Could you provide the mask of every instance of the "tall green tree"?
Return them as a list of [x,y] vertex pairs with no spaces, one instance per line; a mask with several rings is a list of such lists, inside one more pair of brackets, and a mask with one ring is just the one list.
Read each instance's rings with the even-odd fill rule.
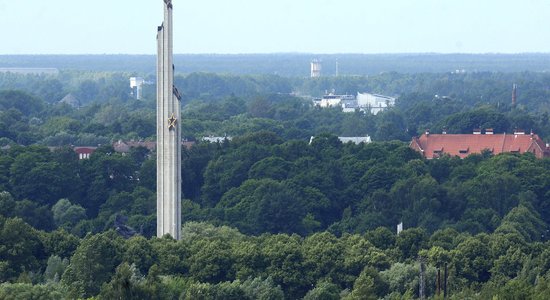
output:
[[74,298],[89,297],[93,296],[99,293],[102,284],[108,282],[114,272],[116,267],[121,261],[121,252],[123,245],[120,237],[114,238],[117,233],[111,232],[107,232],[102,234],[88,236],[80,243],[71,259],[70,263],[62,277],[62,283],[67,286],[69,296]]

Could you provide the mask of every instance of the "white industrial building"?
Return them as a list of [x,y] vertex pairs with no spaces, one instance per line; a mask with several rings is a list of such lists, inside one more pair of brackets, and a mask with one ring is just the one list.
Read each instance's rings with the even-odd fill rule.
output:
[[332,93],[328,93],[330,94],[325,95],[321,98],[314,99],[314,103],[315,105],[323,108],[332,107],[338,107],[345,103],[353,104],[351,103],[355,102],[355,96],[351,95],[336,95]]
[[386,109],[395,105],[395,98],[378,94],[362,93],[358,93],[356,98],[357,102],[357,106],[361,109],[369,112],[375,115],[381,111]]
[[343,112],[354,112],[358,110],[364,112],[368,112],[375,115],[384,110],[395,105],[396,98],[378,94],[364,93],[357,93],[357,96],[349,95],[335,95],[334,93],[330,93],[320,98],[313,99],[315,105],[322,108],[333,107],[341,107]]

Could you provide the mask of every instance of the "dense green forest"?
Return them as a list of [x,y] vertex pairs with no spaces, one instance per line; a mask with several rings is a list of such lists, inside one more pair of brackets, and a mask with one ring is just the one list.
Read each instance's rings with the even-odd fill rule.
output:
[[[276,133],[285,139],[307,139],[311,136],[326,133],[342,136],[371,136],[378,141],[395,139],[405,141],[429,128],[436,133],[446,127],[449,133],[468,133],[474,128],[494,128],[497,133],[510,132],[517,128],[532,130],[544,138],[549,138],[550,74],[540,73],[403,74],[391,73],[365,77],[344,77],[313,79],[289,78],[271,75],[251,76],[219,75],[204,72],[176,76],[176,84],[183,92],[184,113],[182,123],[185,138],[192,140],[207,135],[236,136],[260,130],[268,130]],[[56,75],[20,75],[8,73],[0,74],[0,146],[13,142],[24,145],[37,143],[50,146],[70,145],[91,146],[121,139],[154,139],[155,118],[154,85],[144,86],[144,99],[139,101],[132,99],[128,85],[128,77],[135,74],[75,72],[67,72]],[[396,108],[375,116],[359,114],[344,114],[337,109],[322,110],[313,108],[309,96],[321,96],[327,89],[343,93],[370,92],[399,96]],[[69,92],[79,101],[81,108],[59,102]],[[511,87],[516,82],[519,86],[517,107],[511,108]]]
[[[155,140],[154,85],[145,86],[143,101],[130,98],[127,73],[102,73],[63,71],[58,75],[26,75],[0,74],[0,276],[0,299],[58,299],[62,298],[147,299],[418,299],[420,261],[425,261],[426,296],[436,300],[444,297],[436,292],[436,273],[448,267],[448,291],[450,299],[546,299],[550,291],[550,160],[527,155],[481,153],[462,160],[451,156],[427,161],[408,147],[408,140],[428,128],[466,134],[476,127],[492,127],[497,132],[509,132],[516,128],[531,129],[545,138],[550,137],[548,88],[550,76],[544,73],[382,74],[374,76],[309,79],[271,75],[245,76],[198,73],[177,76],[176,83],[185,93],[182,126],[185,137],[197,143],[182,153],[183,240],[154,237],[156,229],[156,158],[144,148],[132,148],[128,154],[116,153],[110,143],[119,140]],[[328,89],[352,93],[364,91],[400,96],[395,108],[375,115],[316,108],[305,95],[319,95]],[[80,161],[70,145],[101,146],[87,159]],[[371,136],[375,142],[368,144],[342,144],[336,136]],[[199,140],[203,135],[231,135],[233,140],[210,144]],[[70,92],[82,103],[77,108],[58,101]],[[512,83],[520,85],[517,107],[510,106]],[[396,235],[396,224],[403,222],[405,230]]]
[[[418,295],[418,256],[427,258],[427,294],[433,297],[435,292],[435,270],[447,263],[449,267],[449,294],[456,299],[472,296],[482,299],[498,294],[505,299],[545,298],[549,290],[550,251],[547,230],[550,219],[548,183],[550,165],[548,160],[538,160],[529,155],[474,155],[464,160],[449,158],[427,161],[401,143],[393,142],[364,145],[342,144],[333,136],[320,136],[310,145],[302,141],[284,141],[272,133],[260,132],[223,144],[200,144],[184,154],[184,187],[183,217],[186,222],[182,241],[176,242],[168,238],[146,240],[155,232],[154,162],[140,148],[125,156],[116,153],[108,146],[96,151],[89,160],[78,160],[69,147],[52,152],[45,147],[13,147],[0,157],[3,166],[1,204],[2,280],[15,283],[0,285],[0,296],[49,294],[52,299],[65,294],[72,298],[98,295],[107,299],[129,295],[140,298],[193,299],[203,294],[206,299],[270,299],[295,298],[319,299],[319,295],[344,296],[354,299],[385,298],[389,299],[414,298]],[[125,240],[110,228],[119,228],[116,218],[122,218],[142,235]],[[402,221],[406,229],[397,236],[394,231],[395,225]]]

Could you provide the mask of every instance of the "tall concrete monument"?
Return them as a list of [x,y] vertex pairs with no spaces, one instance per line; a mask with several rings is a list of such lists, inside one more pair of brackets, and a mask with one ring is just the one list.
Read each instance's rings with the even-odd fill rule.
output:
[[174,84],[173,47],[172,0],[164,0],[164,23],[158,27],[157,40],[158,51],[157,66],[157,236],[161,237],[166,234],[170,234],[175,239],[180,239],[181,231],[181,148],[180,95]]

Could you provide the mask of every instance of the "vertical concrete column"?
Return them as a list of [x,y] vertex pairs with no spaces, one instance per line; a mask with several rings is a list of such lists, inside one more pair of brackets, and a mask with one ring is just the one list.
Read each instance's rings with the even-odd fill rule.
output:
[[174,78],[173,53],[172,12],[173,8],[171,0],[164,0],[164,23],[158,27],[157,42],[158,57],[157,62],[157,236],[161,237],[166,234],[170,234],[174,239],[180,239],[181,233],[181,140],[180,101],[175,95]]

